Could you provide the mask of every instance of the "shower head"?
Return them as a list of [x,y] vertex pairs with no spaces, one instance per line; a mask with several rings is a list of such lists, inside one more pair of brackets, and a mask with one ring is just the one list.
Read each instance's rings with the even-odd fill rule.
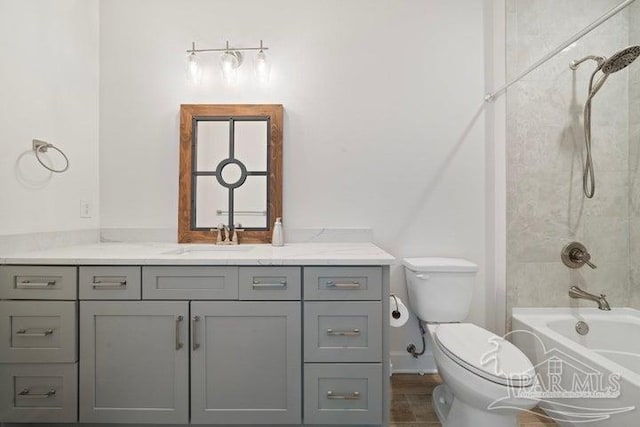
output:
[[635,60],[640,56],[640,46],[630,46],[616,53],[602,63],[601,68],[602,72],[606,74],[611,74],[621,70],[627,67]]
[[579,60],[575,60],[570,63],[570,67],[572,70],[576,70],[580,64],[588,60],[596,61],[598,65],[595,71],[601,71],[605,74],[611,74],[621,70],[627,67],[636,59],[640,56],[640,46],[637,45],[628,47],[617,52],[607,59],[606,57],[590,55]]
[[[595,193],[595,180],[591,148],[591,107],[592,101],[595,96],[602,87],[610,75],[627,67],[640,56],[640,45],[625,48],[614,54],[608,59],[604,57],[591,55],[579,60],[575,60],[570,63],[570,68],[575,71],[580,64],[588,60],[594,60],[598,65],[590,76],[588,93],[584,108],[584,122],[585,138],[586,158],[583,170],[583,189],[584,193],[587,198],[592,198]],[[596,81],[595,77],[600,72],[602,73]]]

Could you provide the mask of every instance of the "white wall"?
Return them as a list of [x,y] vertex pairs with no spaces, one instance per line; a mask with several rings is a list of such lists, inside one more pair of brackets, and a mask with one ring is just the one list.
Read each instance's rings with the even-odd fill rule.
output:
[[[285,108],[284,159],[284,223],[293,228],[339,227],[372,227],[376,243],[398,257],[426,255],[462,256],[480,263],[481,269],[471,320],[485,324],[484,268],[485,264],[485,167],[484,122],[480,114],[484,89],[483,3],[478,1],[416,0],[294,0],[246,1],[110,0],[100,2],[100,165],[102,227],[140,227],[175,228],[177,220],[178,144],[179,104],[184,103],[283,103]],[[184,52],[194,40],[201,47],[221,47],[227,39],[234,45],[254,45],[264,38],[272,64],[272,80],[267,88],[258,87],[250,78],[251,59],[244,65],[245,82],[234,88],[225,87],[219,75],[216,54],[205,57],[211,72],[201,88],[190,88],[184,77]],[[408,327],[394,332],[394,349],[402,354],[409,341],[418,339],[413,320]],[[392,269],[392,287],[404,297],[404,273],[399,266]],[[428,368],[428,362],[420,361],[417,367]]]
[[[0,235],[75,230],[98,228],[98,51],[98,0],[0,0],[0,149]],[[47,140],[63,148],[70,159],[71,166],[67,173],[52,176],[37,163],[31,151],[31,140],[35,138]],[[93,202],[93,218],[80,219],[80,199]],[[54,153],[49,156],[55,167],[62,165]]]

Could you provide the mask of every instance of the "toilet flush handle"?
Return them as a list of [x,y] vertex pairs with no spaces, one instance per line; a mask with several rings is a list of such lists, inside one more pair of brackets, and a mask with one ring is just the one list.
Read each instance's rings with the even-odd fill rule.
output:
[[415,276],[419,279],[428,280],[430,279],[430,275],[426,274],[419,273]]

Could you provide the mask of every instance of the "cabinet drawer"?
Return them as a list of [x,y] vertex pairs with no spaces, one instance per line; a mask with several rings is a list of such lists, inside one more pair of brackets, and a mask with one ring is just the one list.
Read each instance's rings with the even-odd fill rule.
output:
[[382,386],[382,364],[305,364],[304,371],[304,424],[336,424],[340,425],[355,424],[381,424],[383,412]]
[[33,301],[1,301],[0,306],[0,363],[50,363],[73,362],[77,361],[76,336],[76,322],[77,302],[71,302],[49,301],[45,302]]
[[304,356],[305,362],[382,362],[382,307],[380,302],[307,302],[304,306],[305,317],[304,324]]
[[76,267],[70,267],[38,266],[22,266],[0,265],[0,299],[37,299],[60,300],[75,300],[77,295],[77,288]]
[[379,267],[304,267],[304,284],[305,300],[381,300],[382,288],[382,269]]
[[61,422],[75,423],[77,419],[77,364],[0,364],[0,422],[18,422],[22,423]]
[[238,300],[238,267],[143,267],[143,299],[167,299],[216,300]]
[[84,300],[121,299],[137,300],[141,299],[141,267],[104,267],[79,267],[79,298]]
[[301,290],[301,271],[300,267],[240,267],[239,274],[239,296],[241,300],[300,300]]

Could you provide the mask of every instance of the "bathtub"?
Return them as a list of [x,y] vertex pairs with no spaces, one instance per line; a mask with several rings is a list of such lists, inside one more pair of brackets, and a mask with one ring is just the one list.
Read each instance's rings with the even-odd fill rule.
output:
[[[512,329],[508,338],[528,356],[535,368],[539,387],[536,392],[542,409],[561,426],[635,427],[640,426],[640,311],[628,308],[614,308],[611,312],[588,308],[513,308]],[[577,322],[585,322],[587,327],[581,324],[581,335],[577,330]]]

